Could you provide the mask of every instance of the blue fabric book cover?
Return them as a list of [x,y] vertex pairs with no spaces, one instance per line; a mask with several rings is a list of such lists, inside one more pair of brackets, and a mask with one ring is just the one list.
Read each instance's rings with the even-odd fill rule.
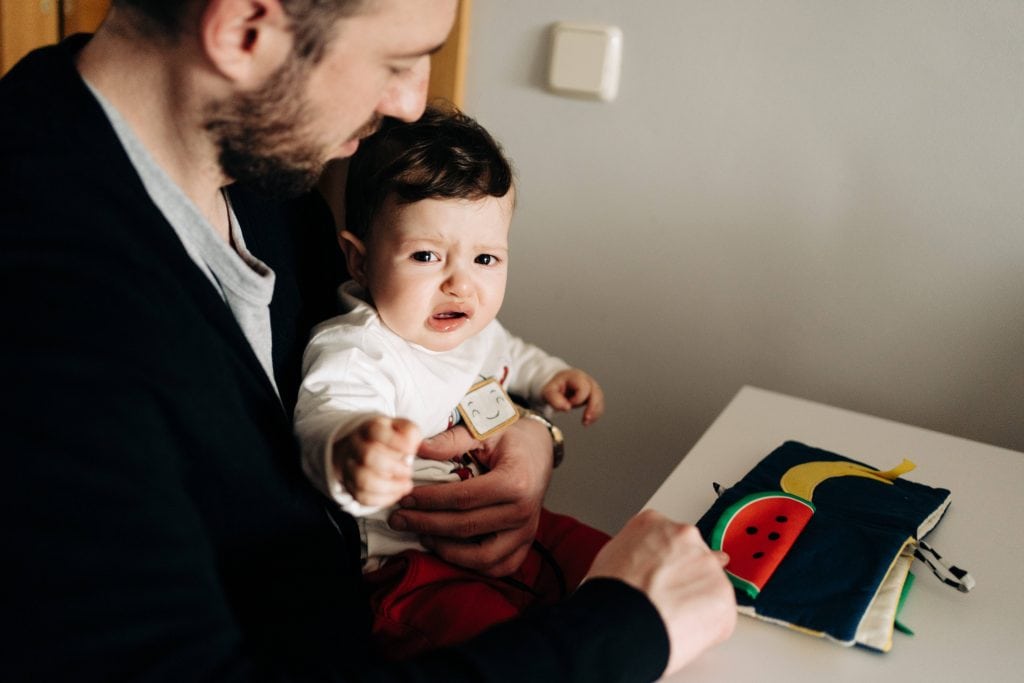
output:
[[859,461],[789,440],[766,457],[733,486],[725,489],[697,525],[711,547],[727,552],[731,559],[726,571],[735,586],[740,612],[828,638],[845,645],[857,644],[881,651],[889,651],[897,611],[918,542],[935,527],[950,504],[950,492],[901,478],[915,466],[907,460],[884,472]]

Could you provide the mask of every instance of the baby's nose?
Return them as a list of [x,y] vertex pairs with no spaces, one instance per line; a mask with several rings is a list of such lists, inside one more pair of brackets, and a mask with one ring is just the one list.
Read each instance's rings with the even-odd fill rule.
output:
[[447,294],[460,298],[467,298],[472,292],[472,280],[460,270],[451,273],[444,283],[442,289]]

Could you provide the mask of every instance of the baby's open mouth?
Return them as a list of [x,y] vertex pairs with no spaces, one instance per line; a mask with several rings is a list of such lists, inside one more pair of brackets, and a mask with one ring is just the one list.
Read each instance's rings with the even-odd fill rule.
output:
[[442,310],[438,311],[432,315],[428,322],[428,326],[435,331],[444,333],[453,332],[463,327],[471,318],[471,311],[454,309],[455,310]]

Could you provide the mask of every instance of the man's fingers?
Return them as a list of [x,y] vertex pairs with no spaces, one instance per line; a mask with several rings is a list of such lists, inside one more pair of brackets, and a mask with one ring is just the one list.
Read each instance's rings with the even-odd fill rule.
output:
[[597,554],[588,576],[613,576],[645,592],[662,617],[671,640],[669,661],[666,674],[679,670],[706,649],[728,637],[734,628],[736,617],[735,593],[722,570],[724,554],[711,551],[703,540],[698,529],[692,525],[675,523],[663,515],[647,510],[633,517],[618,534]]
[[421,442],[417,454],[421,457],[436,460],[446,460],[480,448],[482,444],[473,438],[466,428],[462,426],[456,426]]
[[492,471],[483,476],[478,476],[463,481],[451,482],[419,486],[405,499],[401,500],[402,508],[430,511],[466,511],[491,506],[520,501],[525,494],[524,485],[520,485],[512,478],[505,476],[503,472]]
[[424,542],[433,552],[446,561],[460,566],[464,566],[489,576],[506,576],[520,567],[525,560],[530,548],[529,543],[523,543],[515,530],[496,534],[489,534],[470,540],[455,540],[438,537],[427,537]]
[[522,563],[536,534],[540,505],[551,470],[551,441],[546,429],[535,421],[521,420],[495,437],[484,442],[475,441],[464,427],[457,427],[422,443],[419,455],[436,459],[450,459],[471,450],[486,472],[464,481],[419,486],[399,502],[402,508],[392,513],[388,521],[393,529],[416,533],[445,560],[494,576],[507,575]]
[[[470,539],[487,534],[505,531],[527,521],[530,517],[517,506],[510,504],[491,504],[469,512],[444,511],[440,510],[428,511],[407,509],[403,508],[395,511],[389,519],[389,525],[396,530],[409,531],[424,535],[434,535],[457,539]],[[418,489],[414,489],[412,496],[418,494]],[[403,497],[402,504],[406,502]]]

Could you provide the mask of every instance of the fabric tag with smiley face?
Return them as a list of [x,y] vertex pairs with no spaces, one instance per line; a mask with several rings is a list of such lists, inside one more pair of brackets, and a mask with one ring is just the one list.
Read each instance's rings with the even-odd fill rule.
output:
[[460,401],[457,408],[464,421],[474,438],[481,440],[492,436],[519,419],[519,411],[499,382],[494,377],[475,384]]

